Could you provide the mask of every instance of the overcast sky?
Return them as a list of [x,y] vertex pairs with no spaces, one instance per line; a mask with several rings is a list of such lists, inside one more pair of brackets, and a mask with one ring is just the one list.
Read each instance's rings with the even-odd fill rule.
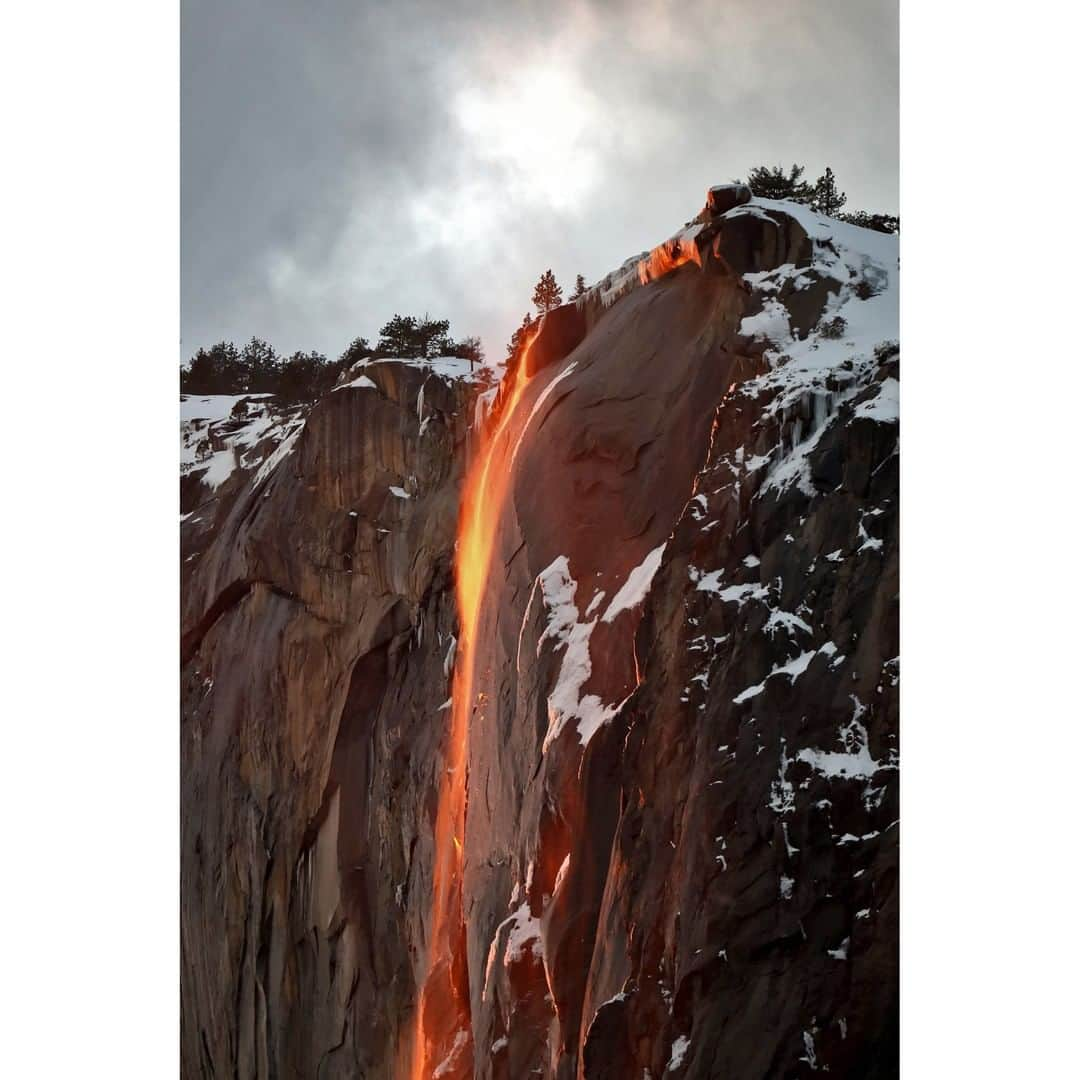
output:
[[506,340],[527,309],[536,278],[549,265],[568,292],[578,271],[591,283],[630,256],[663,240],[701,208],[707,186],[743,176],[753,164],[799,161],[813,177],[831,165],[853,209],[898,210],[898,69],[896,0],[367,0],[182,0],[182,355],[218,340],[265,337],[281,352],[314,348],[334,357],[359,333],[374,341],[381,325],[396,312],[448,317],[455,336],[480,335],[490,360],[502,357]]

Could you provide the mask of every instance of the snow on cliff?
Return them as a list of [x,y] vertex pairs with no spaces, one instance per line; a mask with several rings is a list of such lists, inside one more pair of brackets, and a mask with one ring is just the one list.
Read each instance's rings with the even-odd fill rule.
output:
[[[766,345],[764,355],[770,370],[741,386],[738,393],[746,397],[770,396],[766,417],[786,419],[797,408],[810,414],[794,426],[788,446],[783,441],[756,461],[755,468],[767,467],[766,488],[782,489],[793,484],[810,494],[807,458],[844,403],[860,398],[857,414],[885,423],[898,421],[899,395],[896,379],[874,382],[883,355],[896,347],[898,339],[898,238],[818,215],[804,206],[787,201],[757,200],[726,215],[729,219],[743,215],[766,216],[777,210],[797,220],[814,244],[810,267],[786,263],[772,270],[743,275],[760,309],[744,318],[739,332]],[[825,303],[814,327],[796,326],[793,314],[801,294],[815,289]]]
[[239,469],[245,471],[259,467],[282,446],[289,446],[303,424],[300,406],[283,406],[270,394],[243,395],[180,395],[180,465],[181,479],[192,475],[213,490],[217,490]]

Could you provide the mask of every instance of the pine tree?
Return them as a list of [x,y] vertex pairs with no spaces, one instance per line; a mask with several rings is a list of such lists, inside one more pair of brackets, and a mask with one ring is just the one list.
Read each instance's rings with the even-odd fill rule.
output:
[[380,329],[380,335],[376,348],[377,354],[393,357],[408,357],[414,355],[417,326],[416,317],[396,314]]
[[817,212],[828,216],[835,217],[846,203],[846,194],[838,190],[835,177],[830,167],[827,167],[825,173],[817,179],[813,187],[813,194],[810,200],[811,208]]
[[574,293],[570,296],[570,300],[574,301],[583,296],[587,289],[585,279],[583,275],[579,273],[576,277]]
[[747,183],[756,197],[771,199],[786,199],[805,203],[811,200],[814,188],[802,180],[805,167],[794,163],[788,173],[781,164],[772,167],[762,166],[755,167],[748,173]]
[[358,335],[348,346],[339,358],[338,363],[341,369],[349,368],[358,361],[373,356],[374,352],[366,338]]
[[899,232],[900,224],[899,217],[895,215],[882,213],[873,213],[861,211],[841,213],[835,215],[841,220],[860,227],[889,234],[895,234]]
[[275,381],[279,367],[279,360],[273,347],[263,340],[253,336],[240,353],[239,361],[243,383],[240,389],[252,392],[264,392],[261,388]]
[[452,355],[467,359],[470,363],[470,370],[483,363],[484,357],[481,339],[475,336],[469,336],[454,344],[446,355]]
[[514,331],[507,346],[507,358],[510,359],[515,356],[524,342],[529,332],[533,322],[532,313],[526,312],[519,328]]
[[545,313],[559,306],[562,300],[562,288],[557,284],[553,271],[549,268],[541,276],[534,290],[532,300],[534,305],[541,314]]
[[454,344],[448,333],[449,319],[431,319],[426,312],[422,318],[397,314],[381,328],[376,351],[381,355],[400,358],[417,357],[429,358],[445,354]]
[[263,340],[254,336],[240,352],[232,342],[221,342],[208,349],[199,348],[186,371],[181,370],[181,391],[187,393],[216,394],[266,393],[280,395],[290,400],[313,400],[329,389],[341,368],[341,363],[329,364],[325,355],[313,350],[307,353],[298,351],[286,359],[279,357],[273,347]]
[[421,320],[417,321],[416,337],[417,355],[427,358],[449,354],[454,344],[452,339],[449,335],[449,319],[431,319],[426,312]]
[[208,349],[199,347],[187,370],[181,370],[181,391],[187,393],[215,394],[220,393],[234,393],[245,388],[245,380],[240,363],[238,350],[232,342],[221,341]]
[[298,351],[282,362],[274,391],[288,401],[311,400],[317,397],[321,389],[320,375],[327,359],[317,352],[306,353]]

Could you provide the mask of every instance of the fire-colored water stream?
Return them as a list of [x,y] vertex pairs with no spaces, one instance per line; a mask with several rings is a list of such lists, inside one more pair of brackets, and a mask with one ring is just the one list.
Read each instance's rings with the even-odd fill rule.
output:
[[476,635],[497,531],[510,483],[511,446],[509,436],[529,378],[526,373],[529,339],[503,398],[497,423],[487,433],[472,460],[465,481],[456,548],[456,596],[460,627],[452,689],[450,722],[436,818],[429,965],[418,1006],[409,1075],[412,1080],[429,1080],[442,1065],[447,1075],[455,1075],[457,1054],[464,1054],[469,1042],[469,997],[462,904],[462,873],[467,784],[469,723],[473,705],[476,664]]

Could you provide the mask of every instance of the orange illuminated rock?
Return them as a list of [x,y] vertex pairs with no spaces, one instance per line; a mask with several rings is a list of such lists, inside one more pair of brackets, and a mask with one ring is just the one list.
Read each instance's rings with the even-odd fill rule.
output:
[[647,257],[640,262],[638,268],[639,279],[642,285],[664,276],[685,263],[692,262],[700,267],[702,260],[696,238],[701,229],[701,225],[691,225],[675,236],[652,250]]

